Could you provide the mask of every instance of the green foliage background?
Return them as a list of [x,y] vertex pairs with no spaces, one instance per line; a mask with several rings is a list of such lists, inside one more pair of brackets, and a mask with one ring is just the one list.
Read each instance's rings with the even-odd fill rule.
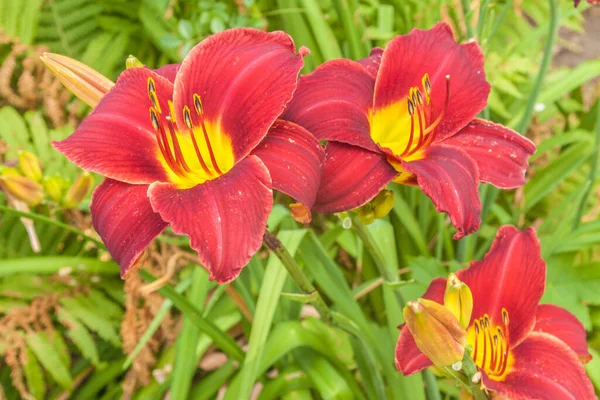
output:
[[[384,260],[402,279],[400,290],[404,301],[418,298],[433,278],[462,268],[486,253],[499,225],[536,226],[548,266],[548,283],[543,301],[563,306],[575,314],[585,326],[594,360],[585,367],[596,387],[600,389],[600,222],[598,218],[598,148],[600,133],[599,90],[591,81],[600,75],[600,59],[586,61],[569,70],[552,64],[553,50],[569,45],[556,37],[559,27],[582,33],[584,6],[574,9],[571,1],[455,0],[239,0],[233,1],[131,0],[0,0],[1,58],[0,79],[11,56],[17,64],[3,80],[18,93],[24,58],[38,54],[40,47],[78,59],[114,80],[123,69],[126,56],[133,54],[150,67],[180,61],[195,44],[208,35],[231,27],[248,26],[291,33],[297,45],[311,48],[303,74],[330,58],[364,58],[370,50],[415,27],[428,28],[441,19],[451,23],[460,40],[477,37],[486,55],[486,72],[493,89],[484,116],[529,136],[538,144],[526,186],[514,192],[481,185],[484,222],[478,232],[455,243],[446,215],[436,213],[429,199],[415,188],[394,186],[395,206],[389,216],[367,226],[376,246],[362,241],[354,229],[346,229],[346,216],[316,217],[310,229],[300,226],[291,218],[285,197],[278,197],[268,227],[284,243],[331,307],[357,331],[353,336],[312,317],[304,306],[306,301],[277,258],[261,250],[233,283],[218,287],[184,254],[174,277],[153,297],[135,295],[137,288],[125,287],[86,218],[89,200],[70,211],[49,200],[25,213],[10,208],[0,192],[0,304],[1,330],[16,333],[11,342],[0,333],[0,372],[1,398],[110,399],[130,396],[136,399],[162,399],[168,391],[171,399],[210,399],[222,391],[225,399],[245,399],[260,382],[260,399],[317,399],[384,398],[408,400],[458,398],[458,389],[449,382],[426,373],[404,378],[394,368],[393,351],[403,317],[391,284],[382,281],[375,264]],[[7,145],[0,156],[6,164],[14,160],[19,150],[33,151],[40,159],[46,176],[59,175],[70,183],[81,172],[50,147],[49,141],[66,137],[88,110],[75,98],[63,97],[64,110],[70,110],[70,123],[58,123],[49,114],[45,94],[24,105],[0,96],[0,139]],[[187,240],[167,232],[159,238],[153,249],[191,254]],[[42,251],[33,253],[22,220],[23,215],[33,220]],[[141,327],[125,323],[130,311],[148,312]],[[24,309],[25,321],[13,326],[9,314]],[[205,366],[208,359],[219,361],[216,369]],[[160,334],[167,326],[175,335]]]

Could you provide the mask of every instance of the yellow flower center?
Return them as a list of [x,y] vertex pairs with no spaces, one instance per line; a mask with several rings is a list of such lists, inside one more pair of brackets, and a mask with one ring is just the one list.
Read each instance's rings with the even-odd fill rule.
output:
[[[387,149],[393,154],[390,159],[395,158],[410,161],[422,158],[422,150],[432,143],[435,136],[435,132],[446,111],[449,99],[450,87],[450,76],[446,75],[446,98],[442,111],[435,117],[431,95],[431,82],[427,73],[422,77],[421,88],[413,86],[406,97],[379,110],[375,113],[371,111],[370,116],[371,138],[380,148]],[[400,165],[397,161],[391,165]]]
[[156,134],[159,152],[158,157],[168,174],[169,180],[181,188],[188,188],[219,177],[229,171],[233,166],[235,161],[230,138],[222,130],[218,121],[208,121],[205,117],[200,95],[194,94],[192,99],[194,112],[186,105],[181,111],[186,130],[182,132],[177,129],[174,106],[172,101],[168,101],[168,114],[161,118],[163,111],[158,100],[154,78],[148,78],[148,93],[151,104],[149,109],[151,122]]
[[484,371],[489,378],[498,381],[503,381],[510,369],[513,363],[513,357],[509,347],[509,330],[508,332],[509,318],[507,310],[502,308],[502,323],[499,325],[494,325],[487,314],[480,318],[474,320],[467,332],[467,341],[473,348],[473,359],[475,363],[480,369]]

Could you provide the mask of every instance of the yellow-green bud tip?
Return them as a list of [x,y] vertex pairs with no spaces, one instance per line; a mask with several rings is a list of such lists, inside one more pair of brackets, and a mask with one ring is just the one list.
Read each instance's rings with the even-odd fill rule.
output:
[[89,173],[85,172],[79,176],[71,186],[66,194],[64,199],[63,206],[67,208],[71,208],[75,207],[84,200],[87,195],[92,188],[94,183],[93,177]]
[[57,202],[61,202],[63,197],[66,186],[66,183],[62,177],[58,176],[48,177],[43,179],[42,183],[45,190],[51,199]]
[[382,218],[386,216],[393,208],[394,204],[394,194],[392,190],[383,189],[371,202],[373,209],[375,218]]
[[469,325],[472,313],[473,305],[473,298],[469,287],[464,283],[460,281],[456,275],[452,273],[448,276],[444,298],[444,305],[459,321],[462,327],[465,328]]
[[24,151],[19,153],[18,158],[18,164],[20,169],[24,176],[36,182],[41,180],[42,176],[42,172],[41,165],[37,157],[33,153]]
[[126,60],[126,69],[135,68],[139,68],[144,67],[144,65],[139,59],[132,55],[129,55]]
[[38,205],[44,199],[44,193],[41,185],[27,177],[20,175],[11,169],[8,170],[4,170],[0,179],[0,188],[6,192],[9,195],[28,204],[30,206]]

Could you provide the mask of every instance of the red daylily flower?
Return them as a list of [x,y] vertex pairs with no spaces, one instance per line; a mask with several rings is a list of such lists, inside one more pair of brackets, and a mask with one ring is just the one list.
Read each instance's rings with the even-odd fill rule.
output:
[[[473,347],[472,357],[482,374],[482,383],[488,389],[513,400],[530,399],[550,400],[565,399],[595,399],[593,386],[586,375],[582,363],[592,359],[587,348],[585,331],[582,324],[568,310],[552,305],[538,305],[545,288],[546,266],[540,255],[540,246],[534,230],[528,229],[522,232],[511,226],[505,226],[500,229],[490,250],[482,261],[473,262],[469,268],[457,272],[457,277],[471,289],[473,300],[473,310],[467,329],[467,343]],[[432,365],[431,361],[419,351],[409,330],[404,325],[396,349],[396,366],[404,375],[410,375]],[[440,278],[433,280],[423,297],[443,305],[446,280]]]
[[91,208],[94,225],[114,259],[119,263],[123,277],[149,243],[169,225],[175,233],[189,235],[191,247],[197,251],[201,262],[209,270],[211,279],[224,283],[233,280],[261,245],[267,219],[272,207],[272,187],[290,195],[308,207],[312,206],[320,180],[324,156],[318,140],[301,127],[287,121],[277,120],[296,88],[298,71],[303,67],[302,57],[309,51],[303,47],[297,55],[292,39],[283,32],[266,33],[258,30],[241,28],[222,32],[205,39],[193,49],[181,64],[169,65],[155,71],[145,68],[131,68],[122,73],[114,87],[103,97],[94,110],[70,137],[53,145],[79,167],[107,176],[94,193]]
[[477,43],[456,44],[448,24],[440,23],[430,30],[413,30],[409,35],[397,36],[383,49],[374,49],[369,57],[358,62],[342,59],[327,62],[308,75],[300,78],[297,92],[281,117],[303,126],[321,140],[328,140],[322,181],[313,210],[320,212],[338,212],[356,208],[366,203],[391,181],[419,186],[432,200],[438,211],[447,212],[458,231],[455,240],[474,231],[479,227],[481,206],[477,191],[479,182],[490,183],[501,188],[514,188],[523,184],[529,156],[536,150],[533,143],[510,129],[475,117],[486,106],[489,89],[485,76],[482,53]]

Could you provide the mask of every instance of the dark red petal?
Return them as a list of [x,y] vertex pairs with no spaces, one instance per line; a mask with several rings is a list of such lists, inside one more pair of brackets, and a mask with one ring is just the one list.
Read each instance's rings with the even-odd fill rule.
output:
[[372,106],[373,99],[374,77],[357,62],[345,59],[336,59],[323,64],[310,74],[300,78],[297,90],[281,118],[291,121],[305,128],[319,139],[339,142],[356,145],[372,151],[379,152],[378,148],[370,137],[369,110]]
[[459,147],[469,154],[476,162],[479,168],[481,182],[489,183],[499,188],[508,189],[519,187],[525,183],[525,174],[528,167],[528,159],[536,150],[535,144],[528,139],[514,131],[504,126],[480,119],[475,119],[456,134],[445,140],[443,144]]
[[473,305],[472,320],[487,314],[495,325],[503,326],[502,309],[506,309],[509,317],[509,347],[516,347],[531,331],[535,323],[535,315],[537,306],[545,288],[546,266],[541,257],[539,241],[534,230],[530,228],[521,232],[512,226],[503,226],[499,230],[489,251],[481,261],[473,262],[469,268],[462,270],[457,273],[458,278],[468,285],[473,295]]
[[494,381],[484,376],[483,383],[490,389],[502,394],[512,400],[527,400],[531,399],[542,400],[581,400],[596,399],[593,386],[586,374],[582,364],[575,353],[564,343],[551,334],[532,332],[513,352],[514,364],[503,382]]
[[299,201],[310,209],[314,203],[321,179],[322,172],[321,167],[325,158],[324,152],[318,140],[311,134],[303,128],[289,121],[277,120],[271,128],[263,141],[256,147],[252,153],[260,158],[270,172],[273,188],[282,192]]
[[172,230],[176,233],[189,235],[191,247],[198,252],[200,260],[210,273],[210,278],[224,284],[236,278],[250,259],[260,248],[268,217],[272,207],[272,198],[271,181],[268,170],[257,156],[248,156],[233,167],[230,171],[218,178],[188,189],[180,189],[169,183],[155,183],[150,186],[148,193],[153,209],[160,213],[163,219],[171,224]]
[[325,161],[323,165],[323,174],[316,201],[313,207],[314,211],[325,213],[338,212],[350,210],[365,204],[379,193],[398,173],[388,162],[385,155],[371,152],[360,147],[336,142],[329,142],[325,148]]
[[427,196],[431,198],[438,212],[446,212],[449,216],[452,223],[458,230],[453,239],[459,239],[466,235],[471,234],[479,228],[480,222],[481,203],[478,195],[479,175],[476,163],[463,149],[437,144],[425,149],[424,158],[410,162],[402,161],[402,166],[404,170],[415,175],[419,186]]
[[536,316],[536,322],[534,327],[534,331],[548,333],[558,338],[568,345],[579,357],[582,362],[588,362],[593,358],[588,350],[586,339],[586,333],[582,323],[572,314],[564,308],[548,304],[544,304],[537,307]]
[[457,44],[447,23],[439,23],[429,30],[413,29],[409,34],[398,36],[388,43],[383,54],[375,88],[375,99],[374,103],[375,113],[379,109],[403,100],[408,96],[411,87],[418,87],[422,90],[422,77],[427,73],[430,77],[432,92],[433,115],[437,116],[441,113],[444,106],[446,94],[446,75],[450,75],[450,100],[444,117],[437,129],[436,138],[440,140],[455,133],[473,119],[486,105],[490,87],[486,80],[485,75],[483,55],[479,46],[474,42],[463,45]]
[[116,180],[134,184],[146,184],[167,179],[167,175],[158,157],[160,152],[150,118],[149,108],[151,104],[148,93],[148,81],[150,77],[154,79],[159,102],[163,110],[168,109],[167,100],[172,97],[173,86],[169,81],[146,68],[131,68],[121,74],[115,86],[104,96],[91,114],[79,126],[71,136],[60,142],[53,142],[54,147],[61,152],[71,161],[83,169],[92,171]]
[[[419,350],[410,332],[406,326],[403,326],[397,344],[395,352],[395,364],[397,369],[405,375],[411,375],[424,369],[432,365],[432,362],[423,354]],[[443,304],[444,295],[446,283],[446,279],[441,278],[437,278],[433,280],[422,298],[428,299]]]
[[174,64],[169,64],[165,65],[153,70],[155,73],[167,79],[172,83],[176,80],[175,79],[176,75],[179,70],[181,63],[178,63]]
[[121,266],[121,277],[125,278],[130,268],[145,249],[168,225],[159,215],[153,211],[147,196],[148,185],[133,185],[109,179],[105,179],[96,189],[92,197],[92,202],[90,206],[93,225],[113,258]]
[[381,60],[382,55],[384,50],[377,47],[372,49],[369,56],[358,61],[373,77],[376,77],[380,66]]
[[194,110],[194,93],[200,96],[207,122],[220,123],[222,133],[231,137],[234,154],[237,160],[242,159],[265,137],[269,128],[281,113],[292,96],[297,84],[298,71],[303,67],[302,56],[308,51],[303,48],[297,56],[292,38],[280,31],[269,33],[251,28],[238,28],[224,31],[208,37],[191,50],[183,62],[175,82],[174,106],[178,125],[185,128],[182,111],[185,105]]

